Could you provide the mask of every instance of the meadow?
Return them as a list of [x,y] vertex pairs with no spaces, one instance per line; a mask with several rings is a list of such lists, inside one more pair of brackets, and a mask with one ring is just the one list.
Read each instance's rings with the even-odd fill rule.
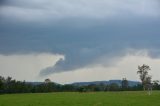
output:
[[160,106],[160,100],[159,102],[160,97],[160,93],[159,91],[155,91],[151,94],[153,95],[149,95],[145,92],[141,91],[131,91],[129,92],[89,92],[85,93],[73,92],[66,92],[48,93],[39,93],[31,94],[33,93],[23,94],[8,94],[0,95],[0,106]]

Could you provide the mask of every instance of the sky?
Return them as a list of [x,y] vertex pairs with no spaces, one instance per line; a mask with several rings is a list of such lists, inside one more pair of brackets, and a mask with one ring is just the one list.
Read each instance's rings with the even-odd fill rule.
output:
[[127,78],[129,80],[139,81],[139,78],[136,72],[138,71],[138,65],[148,64],[151,68],[150,73],[152,76],[153,80],[160,80],[159,75],[160,77],[160,46],[160,0],[80,0],[27,0],[0,0],[0,75],[5,77],[10,76],[17,80],[36,81],[44,81],[44,79],[49,78],[53,81],[62,84],[85,81],[96,81]]

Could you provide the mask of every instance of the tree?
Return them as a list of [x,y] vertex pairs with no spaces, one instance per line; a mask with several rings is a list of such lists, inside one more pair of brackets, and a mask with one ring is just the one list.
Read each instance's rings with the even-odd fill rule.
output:
[[147,75],[145,80],[145,84],[151,84],[151,82],[152,76],[148,75]]
[[127,90],[128,86],[128,81],[125,77],[124,79],[123,77],[121,85],[122,86],[122,90]]
[[109,89],[111,91],[119,91],[119,85],[116,83],[112,83],[108,86],[110,86]]
[[47,80],[46,78],[44,82],[46,83],[41,85],[43,86],[41,87],[45,87],[44,88],[43,92],[52,92],[53,91],[54,83],[53,84],[49,78],[47,78]]
[[141,82],[142,82],[143,88],[145,91],[145,85],[151,83],[151,76],[148,75],[148,71],[151,70],[149,66],[144,64],[142,66],[138,66],[138,69],[137,74],[139,74]]
[[154,80],[153,83],[153,88],[156,90],[160,89],[159,88],[159,80]]
[[78,91],[81,92],[87,92],[87,89],[83,86],[81,87],[79,87]]
[[47,83],[51,83],[51,80],[47,78],[47,80],[46,78],[44,82]]
[[0,93],[2,93],[4,89],[4,83],[5,81],[4,77],[0,76]]

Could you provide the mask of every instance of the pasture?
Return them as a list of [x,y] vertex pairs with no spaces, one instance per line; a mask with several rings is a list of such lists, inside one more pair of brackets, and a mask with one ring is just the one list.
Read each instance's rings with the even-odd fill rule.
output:
[[130,92],[91,92],[87,93],[71,92],[66,92],[48,93],[40,93],[30,94],[32,93],[26,94],[8,94],[0,95],[0,106],[160,106],[160,100],[159,102],[160,97],[160,93],[159,91],[155,91],[151,94],[153,95],[147,95],[147,93],[142,91],[132,91]]

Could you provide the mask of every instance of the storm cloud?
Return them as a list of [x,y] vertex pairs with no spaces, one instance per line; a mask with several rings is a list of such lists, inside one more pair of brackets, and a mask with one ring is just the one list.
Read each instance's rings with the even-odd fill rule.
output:
[[[55,73],[70,71],[85,67],[92,64],[99,64],[97,63],[108,65],[111,59],[117,56],[122,56],[126,54],[125,51],[131,48],[136,50],[147,49],[152,58],[159,57],[160,33],[159,29],[160,27],[160,9],[160,5],[158,0],[136,0],[132,1],[128,0],[104,0],[100,1],[92,0],[80,0],[76,1],[66,0],[34,0],[30,1],[20,0],[7,0],[1,2],[0,9],[0,54],[18,54],[41,53],[46,52],[63,55],[64,59],[59,60],[53,65],[41,70],[39,74],[41,76],[49,75]],[[104,58],[106,63],[103,63],[103,56]]]

